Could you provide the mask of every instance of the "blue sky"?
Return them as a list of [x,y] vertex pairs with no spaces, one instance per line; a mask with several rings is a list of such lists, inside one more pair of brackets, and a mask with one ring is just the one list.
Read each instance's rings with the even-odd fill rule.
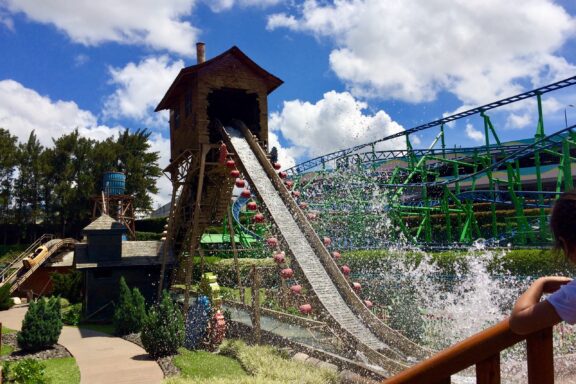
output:
[[[236,45],[260,65],[286,82],[269,97],[271,136],[280,148],[281,161],[286,166],[329,152],[363,143],[460,111],[576,75],[576,3],[572,0],[425,0],[285,0],[203,0],[125,1],[0,0],[0,124],[24,141],[34,128],[44,146],[51,146],[51,139],[78,128],[83,135],[101,140],[124,129],[150,128],[153,148],[161,152],[161,167],[166,166],[169,157],[167,116],[152,111],[179,70],[195,63],[195,42],[206,42],[208,59]],[[533,100],[491,113],[502,141],[533,137],[537,115]],[[564,127],[564,112],[572,125],[576,118],[576,89],[569,88],[544,97],[545,125],[549,133]],[[472,118],[450,126],[447,145],[473,146],[483,143],[481,118]],[[415,147],[427,147],[438,131],[431,130],[411,138]],[[170,193],[168,180],[162,179],[156,203],[166,202]]]

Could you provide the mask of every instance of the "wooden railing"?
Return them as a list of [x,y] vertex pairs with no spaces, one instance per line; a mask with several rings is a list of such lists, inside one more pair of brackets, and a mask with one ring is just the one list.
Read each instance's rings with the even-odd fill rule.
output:
[[524,340],[527,342],[528,384],[550,384],[554,383],[552,327],[546,328],[528,335],[518,335],[512,332],[509,327],[509,320],[507,319],[496,325],[470,337],[461,342],[402,372],[384,381],[387,384],[449,384],[451,376],[473,365],[476,369],[476,384],[500,384],[500,352]]

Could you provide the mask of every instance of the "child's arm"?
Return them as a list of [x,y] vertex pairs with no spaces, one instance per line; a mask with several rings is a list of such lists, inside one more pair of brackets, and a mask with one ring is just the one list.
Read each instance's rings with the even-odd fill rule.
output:
[[543,277],[538,279],[519,297],[514,306],[510,319],[509,324],[512,331],[518,334],[527,334],[556,324],[562,320],[552,305],[547,300],[540,302],[540,299],[543,293],[550,293],[555,291],[562,285],[571,281],[571,278],[561,277]]

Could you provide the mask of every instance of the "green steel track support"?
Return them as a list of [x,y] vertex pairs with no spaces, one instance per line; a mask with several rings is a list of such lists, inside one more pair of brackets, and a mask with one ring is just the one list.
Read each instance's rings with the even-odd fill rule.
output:
[[[542,104],[541,95],[540,93],[537,93],[538,120],[535,138],[536,141],[542,140],[545,136]],[[536,171],[536,179],[537,191],[542,191],[543,187],[541,171],[541,163],[540,152],[537,148],[534,152],[534,160]],[[544,197],[542,193],[538,194],[538,199],[540,207],[539,212],[539,230],[540,238],[543,238],[544,234],[544,229],[547,220],[544,208],[543,209]]]
[[448,188],[447,186],[443,186],[444,190],[442,198],[442,209],[445,213],[445,225],[446,237],[447,243],[452,243],[453,239],[452,232],[451,217],[449,209],[448,194],[447,190]]
[[[492,155],[490,148],[490,143],[489,134],[491,130],[494,131],[492,124],[488,116],[482,112],[481,115],[484,121],[485,146],[486,150],[486,155],[491,163]],[[498,234],[497,228],[496,207],[494,202],[490,202],[491,220],[491,229],[492,237],[496,238]],[[489,186],[489,191],[494,191],[495,186],[494,181],[492,174],[492,170],[487,166],[486,176],[487,175]],[[494,192],[492,192],[491,195],[492,200],[496,199],[495,198]],[[496,135],[496,140],[499,144],[499,140]]]
[[570,153],[570,144],[568,140],[564,140],[562,144],[562,150],[563,154],[562,163],[562,172],[564,175],[564,191],[571,191],[573,188],[573,181],[571,169],[571,165],[572,163]]
[[445,159],[446,159],[446,154],[445,152],[446,148],[445,141],[444,124],[441,124],[440,126],[441,140],[442,158]]

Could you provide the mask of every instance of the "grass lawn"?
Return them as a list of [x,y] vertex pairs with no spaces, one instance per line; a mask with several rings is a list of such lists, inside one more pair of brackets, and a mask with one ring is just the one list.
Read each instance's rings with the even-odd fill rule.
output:
[[337,373],[288,359],[277,350],[269,346],[248,346],[240,341],[226,341],[221,347],[221,355],[200,351],[190,352],[183,348],[179,350],[179,355],[174,358],[174,362],[182,371],[181,376],[170,378],[164,381],[165,384],[290,384],[294,383],[305,384],[334,384],[340,382]]
[[11,354],[14,349],[10,346],[9,345],[5,345],[3,344],[0,349],[0,355],[3,356]]
[[48,377],[51,384],[75,384],[80,383],[80,372],[78,367],[74,358],[70,357],[66,358],[59,358],[44,360],[46,367],[46,377]]
[[1,329],[2,334],[8,334],[15,333],[18,331],[8,328],[7,328],[3,326],[2,327],[2,331]]
[[184,348],[179,348],[179,355],[174,358],[174,364],[181,370],[182,376],[193,379],[216,378],[223,378],[228,377],[233,378],[237,378],[248,375],[237,360],[231,357],[211,353],[204,351],[190,351]]

